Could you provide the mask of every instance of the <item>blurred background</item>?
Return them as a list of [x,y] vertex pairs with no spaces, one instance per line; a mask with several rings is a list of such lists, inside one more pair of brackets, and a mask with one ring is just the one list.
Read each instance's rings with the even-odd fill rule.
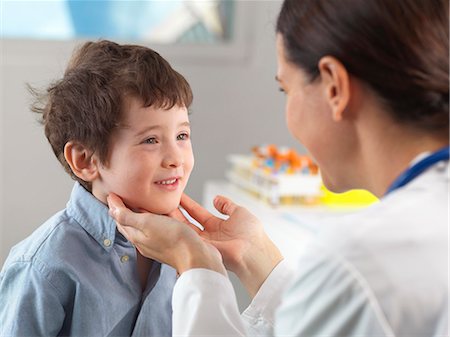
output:
[[26,88],[27,83],[38,88],[45,88],[50,82],[61,77],[73,48],[84,41],[108,38],[120,43],[135,43],[148,46],[156,50],[171,63],[174,68],[185,76],[191,85],[194,93],[191,119],[193,144],[196,164],[186,191],[200,202],[204,199],[205,184],[209,181],[224,180],[228,156],[233,153],[249,153],[251,148],[256,145],[271,143],[292,147],[304,154],[304,149],[288,134],[284,119],[284,98],[275,81],[276,63],[274,26],[281,2],[277,0],[267,1],[79,1],[72,0],[38,1],[1,0],[0,5],[0,212],[0,265],[2,265],[12,245],[23,239],[55,212],[65,207],[73,184],[54,156],[41,127],[29,108],[30,98]]

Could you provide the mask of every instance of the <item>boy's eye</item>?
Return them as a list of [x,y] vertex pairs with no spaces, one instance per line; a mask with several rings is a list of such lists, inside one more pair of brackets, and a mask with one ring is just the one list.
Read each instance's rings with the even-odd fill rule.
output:
[[185,140],[189,139],[189,134],[187,133],[181,133],[183,134],[179,134],[177,137],[177,140]]
[[151,137],[146,139],[145,138],[144,143],[149,144],[156,144],[157,142],[156,138],[155,137]]

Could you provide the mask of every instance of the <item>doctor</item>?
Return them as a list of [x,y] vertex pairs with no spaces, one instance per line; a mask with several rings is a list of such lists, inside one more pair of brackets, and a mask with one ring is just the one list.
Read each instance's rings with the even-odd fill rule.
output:
[[[290,270],[278,249],[265,233],[261,222],[244,208],[223,197],[217,197],[213,203],[220,212],[229,216],[227,220],[216,218],[185,195],[182,206],[206,228],[202,231],[169,217],[145,213],[137,214],[126,208],[117,196],[109,195],[109,206],[121,232],[146,256],[172,265],[180,275],[173,294],[173,332],[179,336],[448,336],[449,113],[449,7],[447,0],[285,0],[277,24],[278,83],[286,98],[286,119],[289,130],[309,151],[319,165],[324,183],[331,191],[340,192],[355,188],[367,189],[379,197],[381,202],[363,211],[318,228],[318,233],[306,246],[295,270]],[[254,299],[240,316],[231,284],[226,276],[225,267],[236,273]]]

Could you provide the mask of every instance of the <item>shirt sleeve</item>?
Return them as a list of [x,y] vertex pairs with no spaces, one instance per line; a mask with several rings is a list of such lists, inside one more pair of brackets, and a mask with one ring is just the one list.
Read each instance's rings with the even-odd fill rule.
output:
[[175,285],[173,296],[173,336],[261,336],[273,336],[273,320],[275,309],[279,304],[282,291],[287,285],[287,280],[292,273],[285,263],[280,263],[272,272],[264,283],[248,308],[241,317],[239,312],[233,287],[229,279],[219,273],[204,269],[192,269],[182,274]]
[[183,273],[175,284],[172,301],[173,315],[173,336],[245,336],[245,328],[240,316],[233,287],[229,279],[220,273],[205,269],[193,269]]
[[53,285],[49,282],[46,276],[47,272],[43,264],[22,261],[13,263],[4,270],[0,276],[0,297],[1,301],[0,310],[0,336],[4,337],[21,336],[56,336],[61,329],[64,319],[64,309],[60,302],[57,291]]
[[219,273],[203,269],[194,269],[182,274],[175,286],[173,298],[173,326],[174,336],[356,336],[394,336],[391,328],[385,318],[369,286],[353,267],[346,261],[321,249],[311,249],[310,253],[303,256],[299,262],[299,270],[295,275],[285,262],[280,263],[272,272],[264,283],[251,303],[241,316],[239,313],[233,288],[229,280]]
[[265,281],[255,296],[247,309],[243,312],[242,317],[246,325],[248,335],[263,336],[274,336],[275,313],[281,303],[282,295],[286,289],[288,289],[292,281],[293,271],[285,260],[283,260],[277,265]]

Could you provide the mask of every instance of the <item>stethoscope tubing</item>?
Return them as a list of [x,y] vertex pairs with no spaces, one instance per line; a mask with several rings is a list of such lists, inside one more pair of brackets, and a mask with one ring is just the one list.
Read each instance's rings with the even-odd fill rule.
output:
[[432,166],[439,162],[444,161],[448,161],[449,159],[450,147],[447,146],[427,156],[404,171],[391,185],[385,194],[386,195],[406,185],[428,169]]

